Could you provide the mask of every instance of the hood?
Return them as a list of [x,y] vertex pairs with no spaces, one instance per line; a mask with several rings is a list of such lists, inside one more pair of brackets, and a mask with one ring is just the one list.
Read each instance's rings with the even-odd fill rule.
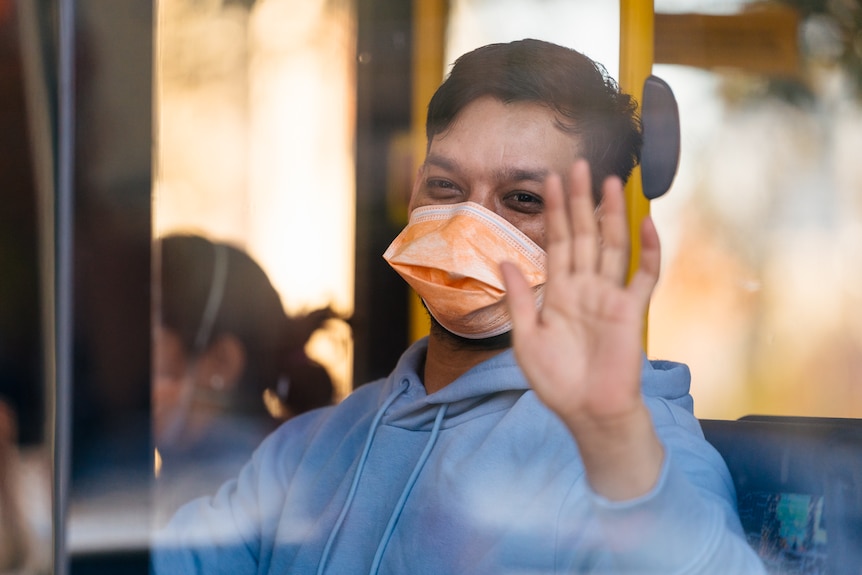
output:
[[411,429],[421,430],[430,429],[441,405],[447,405],[447,415],[443,427],[448,428],[492,412],[507,409],[529,389],[529,385],[519,369],[512,350],[508,349],[476,366],[442,389],[432,394],[427,394],[420,375],[427,349],[427,338],[423,338],[412,345],[403,355],[384,385],[379,401],[380,406],[393,394],[399,394],[382,418],[381,423]]
[[648,398],[658,398],[682,408],[693,413],[693,400],[690,394],[691,377],[689,367],[685,364],[664,360],[647,360],[644,355],[641,380],[642,393]]

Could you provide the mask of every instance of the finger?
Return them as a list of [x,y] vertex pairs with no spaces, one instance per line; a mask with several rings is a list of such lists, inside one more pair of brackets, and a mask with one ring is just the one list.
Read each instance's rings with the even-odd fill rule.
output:
[[626,216],[623,186],[621,180],[616,177],[609,177],[604,181],[602,201],[599,208],[599,225],[601,240],[599,270],[600,275],[620,284],[624,282],[628,268],[629,260],[628,222]]
[[641,225],[641,248],[638,268],[631,280],[628,288],[645,309],[651,296],[659,277],[660,269],[660,243],[656,229],[651,217],[646,216]]
[[562,276],[569,273],[572,267],[571,256],[571,233],[565,206],[564,194],[560,177],[556,174],[552,174],[546,180],[545,187],[546,217],[546,245],[548,272],[548,277]]
[[597,263],[598,242],[597,227],[591,189],[591,181],[589,167],[585,160],[579,160],[573,165],[570,174],[569,208],[572,231],[572,256],[575,272],[582,273],[595,271]]
[[533,332],[534,328],[538,321],[538,313],[533,292],[523,275],[516,265],[510,262],[501,262],[500,268],[506,293],[506,301],[513,326],[513,336],[521,338]]

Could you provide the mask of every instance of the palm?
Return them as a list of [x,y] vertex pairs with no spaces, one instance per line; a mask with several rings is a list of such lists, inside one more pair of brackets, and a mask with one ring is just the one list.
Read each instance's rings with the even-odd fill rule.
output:
[[658,244],[654,229],[648,221],[644,227],[641,267],[629,283],[624,284],[628,261],[628,238],[621,184],[615,179],[605,184],[600,224],[596,222],[589,191],[589,175],[584,163],[573,168],[568,205],[558,180],[550,180],[547,191],[548,275],[542,309],[537,311],[532,297],[514,268],[506,266],[505,271],[514,326],[513,340],[516,356],[527,378],[540,398],[566,421],[583,418],[598,421],[628,414],[640,405],[641,342],[643,319],[651,292],[658,275]]

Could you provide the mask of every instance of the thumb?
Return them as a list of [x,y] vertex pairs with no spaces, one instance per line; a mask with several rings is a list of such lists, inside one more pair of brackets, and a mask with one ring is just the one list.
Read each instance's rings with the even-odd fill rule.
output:
[[538,314],[535,303],[535,297],[522,273],[514,263],[508,262],[501,262],[500,269],[506,293],[506,302],[513,325],[513,330],[520,330],[527,331],[536,323]]

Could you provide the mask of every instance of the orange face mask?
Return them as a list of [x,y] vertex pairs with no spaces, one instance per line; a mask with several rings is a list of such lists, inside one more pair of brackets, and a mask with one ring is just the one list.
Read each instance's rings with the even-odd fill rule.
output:
[[543,249],[505,219],[473,202],[420,207],[412,212],[408,224],[382,256],[409,284],[419,295],[436,321],[453,334],[472,339],[492,337],[511,330],[511,322],[504,299],[505,291],[499,267],[501,261],[510,261],[516,264],[538,297],[536,305],[540,305],[546,276],[546,255]]

